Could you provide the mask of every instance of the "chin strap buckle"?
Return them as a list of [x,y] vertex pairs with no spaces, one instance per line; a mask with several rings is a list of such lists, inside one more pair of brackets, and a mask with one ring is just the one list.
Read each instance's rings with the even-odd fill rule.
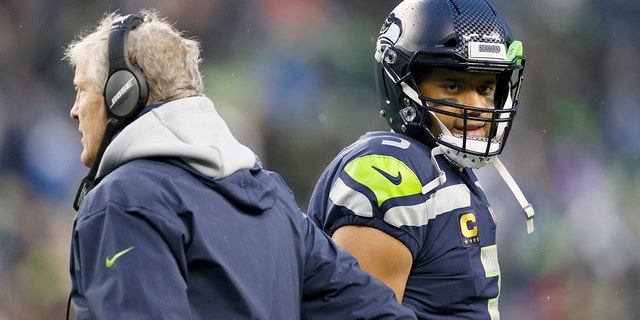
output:
[[530,235],[534,230],[534,226],[533,219],[535,215],[534,209],[533,208],[531,204],[528,204],[524,207],[523,208],[526,220],[527,231]]

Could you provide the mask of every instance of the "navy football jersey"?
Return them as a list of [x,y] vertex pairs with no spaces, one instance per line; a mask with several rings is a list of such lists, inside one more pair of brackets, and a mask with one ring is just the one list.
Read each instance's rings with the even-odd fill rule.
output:
[[408,247],[413,257],[413,265],[408,278],[402,304],[413,309],[420,319],[499,319],[498,300],[500,292],[500,271],[497,254],[495,217],[483,191],[471,169],[465,169],[461,172],[442,155],[419,142],[401,134],[389,132],[376,132],[366,134],[353,144],[342,151],[323,172],[316,186],[309,204],[308,214],[314,222],[330,235],[337,229],[346,225],[366,226],[378,229],[396,238]]

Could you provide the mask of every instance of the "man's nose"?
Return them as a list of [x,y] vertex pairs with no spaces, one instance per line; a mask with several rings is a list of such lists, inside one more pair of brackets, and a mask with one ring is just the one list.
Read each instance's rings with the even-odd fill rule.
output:
[[70,110],[69,114],[72,119],[77,120],[78,118],[77,108],[77,104],[75,102],[74,104]]
[[478,93],[470,90],[470,91],[465,92],[460,98],[460,100],[461,104],[472,107],[479,108],[488,108],[491,106],[488,106],[486,101],[486,97],[485,97]]
[[[469,107],[478,108],[487,108],[491,107],[487,105],[485,97],[475,92],[467,92],[461,96],[459,100],[461,104]],[[475,109],[466,109],[466,111],[460,111],[462,112],[466,112],[468,116],[479,117],[482,113],[482,111]]]

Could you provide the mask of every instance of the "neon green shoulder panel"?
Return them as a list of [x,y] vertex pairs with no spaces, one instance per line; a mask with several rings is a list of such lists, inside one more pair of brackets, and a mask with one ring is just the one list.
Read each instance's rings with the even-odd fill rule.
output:
[[355,159],[345,166],[345,172],[356,181],[369,188],[373,191],[377,199],[378,206],[388,199],[421,193],[422,186],[416,174],[403,162],[391,156],[379,155],[370,155]]

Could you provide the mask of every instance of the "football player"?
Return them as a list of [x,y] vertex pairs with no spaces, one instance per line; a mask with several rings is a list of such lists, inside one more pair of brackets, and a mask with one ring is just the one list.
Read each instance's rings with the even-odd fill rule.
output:
[[525,62],[522,43],[514,38],[507,23],[495,7],[483,0],[406,0],[399,4],[386,19],[380,31],[375,51],[376,75],[380,113],[391,128],[391,132],[369,132],[342,151],[323,172],[312,195],[308,210],[309,216],[343,248],[355,256],[363,269],[377,277],[394,290],[399,301],[413,309],[420,319],[499,319],[498,301],[501,283],[496,241],[496,218],[473,170],[489,164],[495,165],[524,209],[528,231],[533,232],[533,209],[497,157],[502,152],[520,105],[518,99]]

